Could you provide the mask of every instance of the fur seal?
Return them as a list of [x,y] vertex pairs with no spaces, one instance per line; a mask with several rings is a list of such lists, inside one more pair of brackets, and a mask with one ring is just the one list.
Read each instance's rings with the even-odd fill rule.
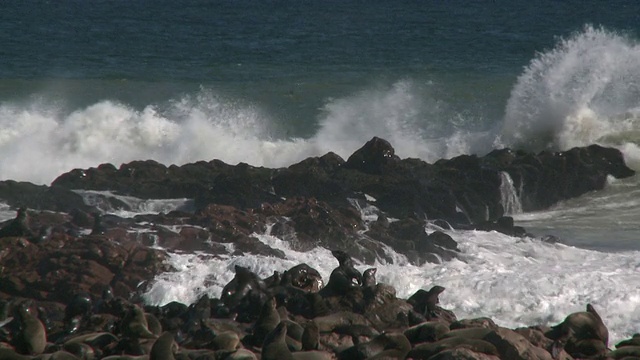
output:
[[473,351],[483,353],[489,355],[494,355],[498,357],[499,353],[495,345],[487,341],[479,339],[469,339],[461,337],[453,337],[445,339],[432,343],[425,343],[417,345],[406,354],[406,358],[427,359],[442,351],[449,349],[453,349],[457,347],[463,347],[468,348]]
[[263,343],[267,334],[275,329],[281,321],[280,316],[277,310],[277,303],[275,297],[270,297],[263,305],[259,316],[253,327],[253,335],[252,339],[254,344],[259,345]]
[[339,264],[332,272],[328,283],[320,292],[321,295],[325,297],[329,296],[342,295],[348,292],[354,288],[362,285],[363,281],[363,276],[355,267],[353,260],[347,253],[339,250],[333,250],[332,255],[338,260]]
[[79,359],[94,359],[96,356],[94,349],[89,345],[85,343],[81,342],[72,342],[63,344],[63,350],[74,356]]
[[624,346],[613,351],[608,354],[609,358],[616,359],[636,359],[640,358],[640,346],[634,346],[630,345],[628,346]]
[[26,304],[19,305],[18,314],[19,320],[22,325],[22,328],[15,340],[16,350],[20,353],[28,355],[39,355],[43,353],[46,347],[47,340],[46,337],[46,330],[42,322],[34,315]]
[[[596,340],[601,341],[605,350],[608,346],[609,333],[600,316],[591,304],[587,304],[586,311],[573,313],[567,316],[563,322],[552,327],[545,335],[551,339],[555,340],[551,352],[554,356],[559,353],[564,348],[569,354],[582,353],[579,344],[585,340]],[[589,343],[589,347],[595,349],[599,347]]]
[[153,345],[149,354],[149,360],[175,360],[174,354],[177,350],[177,345],[174,339],[174,334],[168,331],[159,336]]
[[439,296],[446,288],[437,285],[432,287],[428,292],[422,289],[417,291],[406,301],[413,306],[415,311],[423,314],[427,314],[435,310],[436,306],[439,302]]
[[292,353],[294,360],[330,360],[334,359],[334,358],[331,353],[324,351],[319,351],[315,350],[313,351],[306,351],[294,352]]
[[19,354],[13,350],[8,348],[0,348],[0,359],[9,360],[30,360],[33,359],[29,356]]
[[10,221],[4,226],[0,230],[0,238],[7,237],[25,237],[31,240],[35,237],[28,224],[28,217],[27,208],[22,207],[17,210],[16,218]]
[[428,321],[430,322],[425,322],[415,325],[404,330],[405,336],[409,339],[411,343],[416,344],[426,342],[433,342],[441,340],[446,334],[450,332],[449,327],[444,323],[439,321]]
[[88,319],[92,312],[93,306],[92,300],[90,295],[86,293],[77,293],[72,299],[65,308],[65,313],[63,321],[66,330],[68,334],[73,334],[79,331],[83,324]]
[[365,270],[363,274],[363,282],[362,287],[365,288],[369,288],[374,289],[377,284],[376,277],[375,277],[377,270],[377,268],[370,268],[366,270]]
[[224,304],[230,308],[234,308],[239,305],[242,300],[254,290],[262,292],[266,292],[266,287],[261,279],[254,273],[247,268],[235,264],[235,277],[224,287],[221,295],[221,299]]
[[224,331],[216,334],[215,338],[211,341],[211,345],[217,350],[235,351],[240,345],[240,339],[237,333],[233,331]]
[[368,342],[358,344],[346,349],[338,354],[338,359],[342,360],[361,359],[372,359],[376,357],[380,359],[389,358],[399,358],[404,359],[407,354],[411,349],[411,344],[405,335],[401,333],[395,333],[383,333],[376,336]]
[[632,338],[621,341],[614,346],[617,348],[619,348],[627,346],[640,346],[640,334],[637,333],[632,336]]
[[290,286],[308,292],[316,292],[323,288],[324,284],[321,276],[319,272],[305,263],[301,263],[285,271],[282,275],[280,284],[284,286]]
[[573,313],[567,316],[563,322],[553,327],[550,333],[552,339],[557,339],[563,336],[567,336],[578,340],[595,338],[604,342],[605,346],[608,346],[608,341],[609,333],[601,318],[591,304],[587,304],[586,311]]
[[318,350],[319,336],[319,330],[317,324],[312,320],[304,324],[304,330],[301,339],[302,350],[305,351]]
[[122,320],[121,329],[123,336],[136,339],[138,338],[155,339],[157,336],[152,333],[148,328],[148,323],[144,311],[137,304],[132,304],[127,313]]
[[295,360],[287,345],[286,340],[287,328],[285,322],[280,322],[273,331],[270,332],[266,337],[262,346],[261,357],[262,360]]

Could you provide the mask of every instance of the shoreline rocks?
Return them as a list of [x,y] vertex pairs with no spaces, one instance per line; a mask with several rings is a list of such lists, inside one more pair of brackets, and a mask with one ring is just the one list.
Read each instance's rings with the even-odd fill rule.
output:
[[[35,315],[50,336],[45,358],[95,359],[118,355],[161,357],[153,348],[174,352],[174,358],[252,359],[261,355],[319,359],[325,358],[504,359],[565,359],[609,356],[617,359],[634,353],[635,337],[609,353],[606,341],[570,322],[546,330],[538,326],[522,329],[500,329],[490,318],[460,319],[438,305],[437,295],[445,290],[440,285],[406,300],[397,298],[394,287],[375,283],[375,269],[367,269],[367,277],[335,274],[339,291],[319,291],[324,283],[315,269],[300,267],[262,280],[241,270],[231,294],[189,305],[175,303],[162,307],[143,307],[137,296],[156,275],[167,271],[167,251],[201,252],[209,256],[255,254],[282,258],[285,254],[259,241],[254,234],[272,234],[289,243],[298,252],[321,246],[371,265],[377,260],[391,261],[384,250],[387,245],[416,264],[448,261],[459,256],[458,243],[442,231],[425,231],[426,227],[499,231],[517,237],[527,233],[503,213],[504,174],[508,174],[525,211],[542,209],[556,202],[604,187],[607,176],[622,178],[635,174],[624,164],[621,152],[594,145],[557,153],[531,154],[507,149],[496,150],[484,156],[466,155],[430,164],[417,159],[399,159],[390,143],[375,137],[346,160],[332,153],[307,159],[286,168],[270,169],[240,164],[232,166],[218,160],[168,167],[153,161],[135,161],[117,168],[110,164],[63,174],[48,187],[6,180],[0,182],[0,200],[20,209],[16,219],[0,223],[0,286],[0,358],[23,359],[13,351],[34,348],[24,334],[25,321],[38,330]],[[85,203],[78,189],[111,192],[143,199],[192,198],[196,209],[181,208],[166,213],[141,215],[130,218],[101,214],[100,208]],[[264,344],[244,342],[266,301],[275,301],[279,322],[271,321],[269,331],[280,331],[259,336],[278,343],[261,353]],[[131,210],[126,202],[99,193],[100,202],[111,209]],[[129,334],[145,334],[145,338],[133,339],[120,328],[126,318]],[[583,317],[593,323],[597,318],[589,308]],[[355,276],[361,284],[353,285],[350,280]],[[42,342],[38,334],[38,353]]]
[[[64,301],[52,302],[13,296],[0,302],[0,359],[114,359],[118,358],[173,359],[425,359],[433,360],[444,359],[626,359],[637,355],[637,336],[617,343],[615,351],[609,348],[607,328],[594,307],[587,303],[586,311],[567,314],[565,320],[551,327],[536,325],[513,329],[498,326],[489,317],[459,319],[450,311],[438,306],[438,296],[446,289],[437,285],[428,291],[420,290],[408,299],[397,298],[392,286],[376,282],[375,277],[337,292],[307,287],[304,277],[317,282],[319,273],[305,264],[300,264],[286,271],[296,275],[296,281],[291,282],[291,276],[274,279],[261,279],[247,269],[236,266],[236,276],[224,289],[233,296],[220,299],[204,296],[192,304],[169,303],[163,306],[148,306],[119,296],[109,290],[100,295],[90,294],[78,289],[69,291],[70,296]],[[340,263],[336,270],[350,266],[347,253],[335,252]]]

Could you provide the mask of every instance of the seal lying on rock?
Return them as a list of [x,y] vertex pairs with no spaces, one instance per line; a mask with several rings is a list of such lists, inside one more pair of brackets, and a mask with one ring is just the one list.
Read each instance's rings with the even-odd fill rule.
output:
[[[559,354],[563,347],[572,356],[595,352],[593,355],[602,354],[608,346],[609,331],[596,311],[591,304],[587,304],[586,311],[573,313],[566,317],[562,323],[554,326],[544,335],[556,341],[552,350],[552,355]],[[590,340],[595,340],[601,342],[604,346],[601,347],[593,344]]]

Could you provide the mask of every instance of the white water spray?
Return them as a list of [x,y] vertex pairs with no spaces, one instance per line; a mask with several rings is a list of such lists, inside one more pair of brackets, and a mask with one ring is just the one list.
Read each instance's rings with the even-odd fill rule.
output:
[[518,214],[523,212],[521,203],[520,198],[520,194],[522,189],[517,190],[511,177],[507,172],[501,171],[500,174],[501,180],[501,184],[499,189],[501,196],[501,203],[504,209],[505,215],[509,215]]

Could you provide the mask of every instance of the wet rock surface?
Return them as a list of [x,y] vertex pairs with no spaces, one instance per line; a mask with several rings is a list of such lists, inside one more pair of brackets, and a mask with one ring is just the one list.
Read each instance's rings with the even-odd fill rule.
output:
[[[525,211],[542,209],[556,202],[604,187],[607,176],[622,178],[634,174],[624,163],[620,151],[594,145],[562,152],[533,154],[502,149],[483,156],[466,155],[429,164],[417,159],[399,159],[390,143],[375,137],[346,160],[332,153],[302,161],[286,168],[270,169],[241,164],[233,166],[217,160],[170,167],[153,161],[135,161],[117,168],[110,164],[63,174],[48,187],[6,180],[0,182],[0,200],[17,210],[16,218],[0,223],[0,358],[29,358],[43,352],[52,358],[102,358],[112,355],[158,357],[157,353],[175,353],[175,358],[286,358],[295,353],[312,358],[525,359],[618,358],[635,355],[635,338],[623,342],[615,352],[608,349],[606,328],[591,306],[584,313],[570,314],[564,322],[550,328],[503,329],[488,318],[458,319],[452,312],[439,306],[437,297],[445,290],[439,286],[421,290],[408,299],[399,299],[392,285],[371,283],[372,269],[362,274],[353,268],[351,257],[365,264],[391,260],[384,247],[390,247],[416,264],[448,261],[459,256],[458,243],[441,230],[452,228],[502,232],[513,236],[526,236],[526,230],[515,225],[506,213],[502,197],[507,173]],[[265,280],[236,266],[236,278],[224,289],[220,299],[201,299],[198,303],[143,307],[139,295],[157,274],[174,270],[167,266],[168,251],[206,254],[213,257],[255,254],[283,259],[284,254],[257,239],[264,234],[277,236],[298,251],[307,251],[319,246],[333,250],[341,264],[328,279],[322,279],[317,271],[303,265]],[[124,195],[144,199],[193,199],[194,208],[125,217],[104,213],[104,209],[135,211]],[[120,196],[98,193],[90,203],[76,190],[109,191]],[[267,314],[269,300],[278,310]],[[260,340],[255,340],[256,325],[260,327]],[[41,327],[46,330],[46,347],[43,342]]]
[[[439,306],[438,296],[442,296],[444,288],[435,284],[429,292],[422,289],[408,299],[397,298],[393,286],[366,280],[362,285],[352,284],[338,292],[307,286],[310,282],[324,283],[316,270],[304,264],[299,264],[286,271],[281,280],[262,279],[244,267],[236,266],[236,277],[227,284],[220,299],[205,295],[192,304],[173,302],[159,306],[145,305],[119,294],[115,288],[97,281],[104,290],[97,294],[96,289],[68,288],[62,297],[43,297],[44,292],[9,296],[0,300],[0,358],[13,359],[57,358],[72,359],[125,359],[133,358],[156,359],[284,359],[288,358],[335,359],[609,359],[629,358],[637,354],[637,336],[618,343],[615,350],[609,350],[606,338],[600,335],[607,330],[594,308],[587,303],[587,311],[568,314],[564,321],[551,327],[536,326],[512,329],[499,326],[488,317],[459,319],[450,311]],[[149,254],[134,253],[129,261],[153,264]],[[105,282],[110,277],[107,263],[103,268],[96,266],[86,274],[103,274]],[[340,263],[334,272],[348,265],[348,254],[335,252]],[[12,238],[16,247],[34,247]],[[115,253],[108,259],[117,259],[121,254]]]

